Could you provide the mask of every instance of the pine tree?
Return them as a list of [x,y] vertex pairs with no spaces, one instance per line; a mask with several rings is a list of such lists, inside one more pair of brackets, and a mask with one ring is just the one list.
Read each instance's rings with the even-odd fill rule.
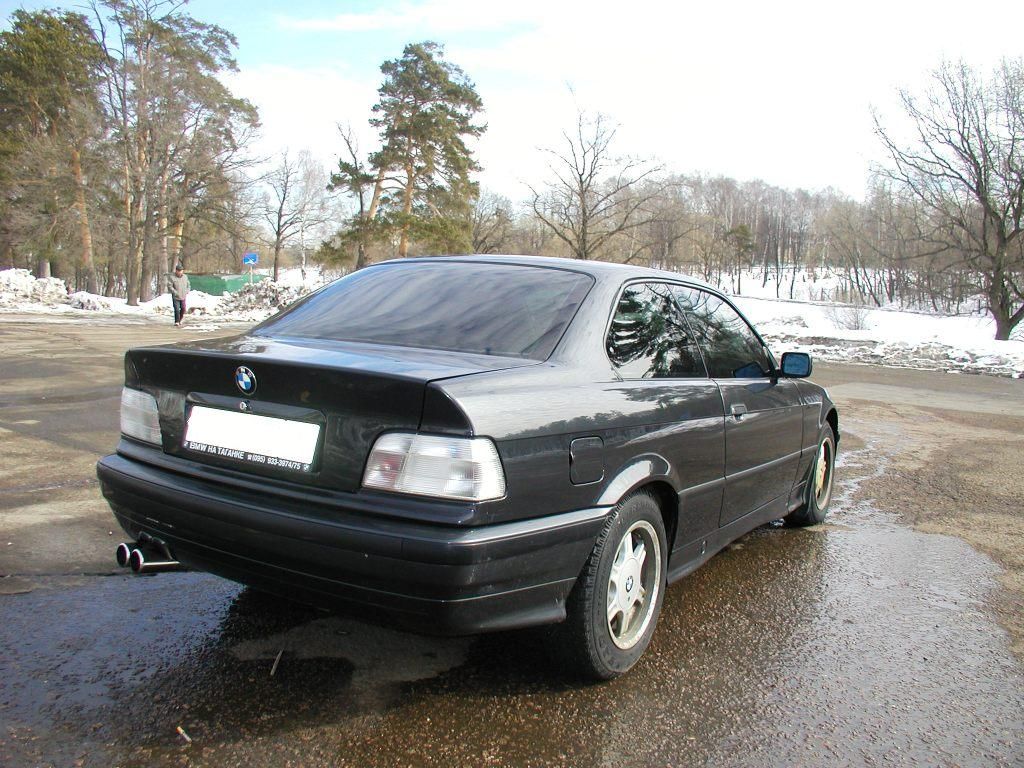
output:
[[96,290],[92,259],[92,243],[82,166],[82,155],[88,134],[94,133],[98,119],[97,86],[102,53],[84,16],[70,12],[17,10],[12,14],[10,30],[0,33],[0,182],[5,203],[16,208],[23,231],[38,234],[33,238],[41,275],[49,274],[50,242],[61,220],[74,218],[79,239],[79,262],[89,276],[89,289]]
[[479,189],[469,176],[479,169],[465,141],[481,136],[486,127],[473,122],[483,107],[473,84],[459,67],[444,60],[442,47],[432,42],[406,45],[401,58],[385,62],[381,68],[384,78],[370,124],[379,131],[382,148],[371,156],[370,165],[375,173],[374,193],[365,217],[374,220],[383,207],[389,221],[400,234],[399,256],[408,255],[410,235],[433,246],[455,250],[468,248],[470,238],[470,211]]

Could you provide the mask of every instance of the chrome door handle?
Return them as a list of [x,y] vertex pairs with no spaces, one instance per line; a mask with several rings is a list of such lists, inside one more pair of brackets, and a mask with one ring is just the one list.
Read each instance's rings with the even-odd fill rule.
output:
[[738,403],[731,405],[730,411],[733,416],[737,418],[747,414],[748,410],[746,404]]

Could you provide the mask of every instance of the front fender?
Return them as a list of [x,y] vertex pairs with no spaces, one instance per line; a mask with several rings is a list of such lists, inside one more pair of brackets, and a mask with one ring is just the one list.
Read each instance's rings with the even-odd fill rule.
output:
[[825,424],[829,422],[829,414],[837,414],[833,417],[832,424],[837,446],[839,441],[838,418],[838,412],[836,407],[829,397],[827,392],[823,387],[806,380],[800,380],[799,385],[802,405],[804,409],[803,428],[803,446],[805,450],[812,448],[816,449],[818,436]]

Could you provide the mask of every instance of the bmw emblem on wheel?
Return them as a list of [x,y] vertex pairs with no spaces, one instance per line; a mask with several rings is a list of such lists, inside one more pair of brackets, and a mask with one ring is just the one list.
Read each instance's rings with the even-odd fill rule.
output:
[[240,391],[244,394],[249,395],[253,394],[256,390],[257,386],[257,380],[255,374],[248,368],[244,366],[239,366],[235,372],[235,382]]

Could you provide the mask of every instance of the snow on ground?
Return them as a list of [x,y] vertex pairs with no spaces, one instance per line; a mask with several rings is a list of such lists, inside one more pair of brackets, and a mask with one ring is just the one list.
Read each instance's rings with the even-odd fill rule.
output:
[[994,322],[988,317],[933,315],[914,311],[755,298],[738,296],[732,299],[759,330],[777,355],[785,351],[804,351],[819,359],[966,373],[977,373],[1024,378],[1024,340],[994,341]]
[[[173,314],[170,294],[162,294],[149,301],[130,307],[123,298],[101,296],[83,291],[68,294],[66,284],[57,278],[35,279],[28,269],[0,269],[0,311],[36,314],[59,314],[71,316],[123,316],[150,317]],[[259,322],[335,276],[315,268],[304,270],[283,270],[277,283],[267,280],[254,283],[235,294],[215,296],[196,290],[189,291],[186,303],[189,320],[199,317],[208,322]]]
[[[1024,378],[1024,340],[994,341],[994,321],[983,316],[946,316],[906,310],[825,303],[809,300],[829,290],[822,280],[801,282],[803,300],[776,300],[772,282],[763,291],[759,281],[751,279],[740,285],[745,295],[732,298],[765,337],[777,356],[786,351],[807,351],[817,359]],[[0,270],[0,313],[14,312],[67,317],[143,320],[171,316],[171,302],[168,293],[132,308],[124,300],[79,292],[68,295],[64,283],[57,279],[36,280],[28,270]],[[259,322],[335,276],[315,269],[284,269],[277,284],[268,279],[244,288],[240,292],[219,297],[192,290],[188,296],[188,325],[194,329],[214,330],[223,322]]]

